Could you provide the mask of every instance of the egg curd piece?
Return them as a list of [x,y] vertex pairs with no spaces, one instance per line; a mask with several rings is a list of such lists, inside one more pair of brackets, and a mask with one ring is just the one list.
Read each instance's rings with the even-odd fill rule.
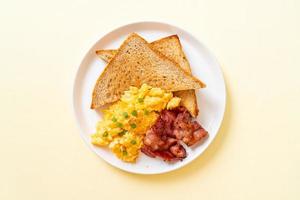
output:
[[127,162],[134,162],[137,158],[139,154],[139,151],[142,146],[142,138],[144,138],[140,135],[135,135],[134,133],[128,132],[123,135],[123,136],[118,138],[111,143],[110,143],[109,147],[116,156],[120,159]]
[[139,154],[143,139],[146,132],[155,122],[159,116],[158,112],[166,108],[171,109],[179,106],[180,98],[173,96],[172,92],[167,92],[159,88],[154,88],[144,83],[140,88],[134,87],[130,87],[128,91],[125,91],[120,100],[111,105],[109,108],[103,111],[104,115],[104,119],[97,123],[96,133],[91,136],[91,143],[98,146],[108,146],[117,157],[126,162],[135,162]]

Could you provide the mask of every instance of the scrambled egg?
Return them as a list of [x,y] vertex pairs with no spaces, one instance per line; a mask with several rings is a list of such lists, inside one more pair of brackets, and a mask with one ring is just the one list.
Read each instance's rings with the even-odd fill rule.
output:
[[95,145],[109,147],[116,156],[122,160],[128,162],[135,162],[139,154],[139,151],[143,144],[143,138],[146,132],[155,122],[159,115],[158,112],[166,108],[168,109],[172,109],[179,106],[180,98],[173,96],[172,92],[167,92],[159,88],[153,88],[144,83],[140,88],[132,87],[122,95],[121,99],[112,105],[106,110],[104,110],[104,119],[98,122],[96,129],[96,133],[91,136],[91,142]]

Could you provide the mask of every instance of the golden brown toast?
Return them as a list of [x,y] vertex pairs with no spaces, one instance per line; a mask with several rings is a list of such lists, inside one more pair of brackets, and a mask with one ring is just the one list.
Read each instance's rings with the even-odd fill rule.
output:
[[[174,61],[179,64],[181,68],[188,72],[190,75],[191,73],[190,65],[185,55],[181,45],[180,40],[177,35],[172,35],[167,37],[154,41],[150,44],[152,48],[158,51],[170,59]],[[195,90],[183,90],[185,91],[180,91],[174,92],[174,95],[181,98],[181,105],[182,105],[187,108],[187,109],[191,114],[195,118],[198,114],[199,109],[198,109],[196,97]],[[107,62],[108,62],[114,57],[118,50],[100,50],[96,51],[96,53],[101,59]]]
[[110,61],[103,72],[98,79],[94,88],[91,108],[96,108],[101,106],[118,100],[123,92],[131,86],[135,86],[140,87],[144,82],[153,87],[159,87],[167,91],[178,91],[194,89],[199,89],[205,87],[205,84],[196,78],[192,76],[186,71],[181,68],[177,63],[157,51],[142,38],[138,34],[133,33],[126,39],[118,50],[116,54]]

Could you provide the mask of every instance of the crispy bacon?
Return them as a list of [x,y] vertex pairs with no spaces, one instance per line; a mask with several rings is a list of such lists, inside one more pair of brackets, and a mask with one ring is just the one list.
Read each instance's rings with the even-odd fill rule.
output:
[[177,158],[178,158],[182,159],[186,157],[186,151],[183,146],[178,143],[177,144],[170,147],[170,149],[169,149],[172,154]]
[[144,139],[144,145],[142,148],[142,152],[151,157],[159,157],[166,161],[172,161],[181,160],[186,157],[186,151],[179,141],[183,141],[186,145],[191,146],[195,144],[200,141],[203,141],[208,135],[207,131],[203,129],[201,125],[197,122],[192,120],[191,116],[185,107],[179,107],[173,110],[163,110],[160,115],[155,124],[148,130]]
[[[171,162],[180,160],[186,157],[186,153],[185,149],[181,146],[182,147],[177,147],[177,145],[173,145],[170,149],[170,151],[168,150],[164,150],[154,151],[148,146],[144,145],[141,149],[142,152],[148,156],[151,157],[155,158],[156,156],[161,158],[165,161]],[[175,156],[172,152],[173,151],[177,156]],[[172,148],[172,151],[171,150]]]

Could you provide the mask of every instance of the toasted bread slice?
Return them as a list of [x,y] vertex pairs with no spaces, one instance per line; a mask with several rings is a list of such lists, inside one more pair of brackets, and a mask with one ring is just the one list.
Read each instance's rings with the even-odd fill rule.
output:
[[158,51],[154,50],[144,39],[137,34],[133,33],[125,40],[114,57],[110,61],[103,72],[98,79],[93,91],[91,108],[93,109],[112,102],[117,101],[125,90],[132,86],[140,87],[144,83],[154,87],[159,87],[167,91],[178,91],[194,89],[199,89],[205,87],[205,84],[196,78],[192,76],[186,71],[181,68],[177,63],[169,59]]
[[118,50],[97,50],[96,53],[100,58],[106,62],[108,62],[114,57]]
[[[172,35],[155,41],[151,43],[150,44],[152,48],[160,52],[167,57],[172,60],[179,64],[181,68],[188,72],[190,75],[191,73],[190,64],[186,58],[179,39],[177,35]],[[187,108],[187,109],[191,114],[195,118],[198,114],[198,109],[196,97],[195,90],[183,90],[185,91],[180,91],[174,92],[174,95],[181,98],[181,105],[182,105]],[[96,51],[96,53],[100,58],[107,62],[108,62],[114,57],[118,50],[100,50]]]

